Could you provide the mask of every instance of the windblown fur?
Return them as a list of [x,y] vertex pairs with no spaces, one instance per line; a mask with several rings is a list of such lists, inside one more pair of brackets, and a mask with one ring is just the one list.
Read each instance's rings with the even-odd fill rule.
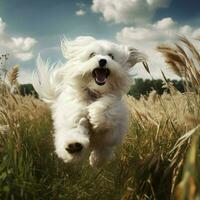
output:
[[122,141],[123,137],[127,130],[128,113],[122,97],[127,93],[130,88],[132,81],[128,71],[132,66],[139,62],[146,62],[146,58],[144,54],[140,53],[136,49],[116,44],[102,40],[97,40],[91,37],[79,37],[73,41],[65,39],[61,42],[61,48],[64,56],[68,61],[67,63],[54,69],[50,67],[48,62],[45,64],[39,56],[37,60],[37,72],[33,77],[33,84],[41,99],[50,104],[53,118],[55,131],[54,136],[55,150],[58,156],[66,162],[76,161],[82,159],[87,151],[91,151],[89,160],[92,166],[98,167],[105,163],[108,159],[112,157],[114,147]]

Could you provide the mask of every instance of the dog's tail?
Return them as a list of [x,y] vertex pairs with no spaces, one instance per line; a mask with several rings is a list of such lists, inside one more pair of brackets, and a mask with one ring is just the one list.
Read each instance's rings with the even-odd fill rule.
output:
[[63,74],[61,68],[59,68],[63,65],[61,63],[53,64],[50,65],[49,61],[44,62],[39,55],[37,59],[37,71],[34,71],[32,77],[32,82],[33,86],[41,99],[46,102],[51,104],[52,103],[53,103],[60,93],[62,85],[63,79]]

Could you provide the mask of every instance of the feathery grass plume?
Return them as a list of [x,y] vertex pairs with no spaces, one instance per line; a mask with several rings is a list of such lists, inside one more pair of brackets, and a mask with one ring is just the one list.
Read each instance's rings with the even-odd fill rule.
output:
[[185,37],[180,35],[179,39],[181,43],[181,45],[177,44],[173,46],[174,45],[161,45],[157,47],[157,50],[162,53],[165,59],[165,61],[170,67],[174,72],[177,75],[183,78],[187,81],[193,84],[194,88],[195,86],[199,87],[200,85],[200,55],[197,50],[195,46]]
[[17,81],[17,80],[19,73],[19,65],[15,65],[8,71],[7,75],[7,79],[11,87],[14,85],[18,84]]

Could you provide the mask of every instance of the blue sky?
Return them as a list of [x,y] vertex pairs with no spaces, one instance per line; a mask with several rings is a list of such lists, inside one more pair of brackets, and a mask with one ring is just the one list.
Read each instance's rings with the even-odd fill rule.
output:
[[[35,59],[39,53],[46,59],[48,56],[53,61],[61,60],[65,62],[59,48],[60,40],[64,34],[69,38],[74,38],[81,35],[89,35],[99,39],[107,39],[112,41],[135,46],[147,52],[147,54],[160,42],[165,42],[170,40],[174,40],[176,33],[180,33],[189,36],[195,36],[195,34],[200,34],[200,0],[137,0],[112,0],[81,0],[83,1],[70,0],[0,0],[0,53],[10,52],[10,65],[16,63],[20,64],[21,72],[20,80],[23,82],[28,82],[28,79],[35,65]],[[155,61],[158,55],[151,52],[149,55],[152,66],[152,70],[156,77],[159,77],[159,73],[163,60]],[[135,71],[142,77],[144,72],[141,68]]]

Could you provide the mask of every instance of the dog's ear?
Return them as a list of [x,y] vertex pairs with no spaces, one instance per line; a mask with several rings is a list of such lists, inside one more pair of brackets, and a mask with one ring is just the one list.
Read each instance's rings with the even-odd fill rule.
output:
[[63,54],[65,58],[69,60],[70,59],[71,59],[80,53],[83,49],[84,48],[88,45],[95,41],[96,40],[92,37],[88,36],[80,36],[82,37],[78,37],[74,40],[68,40],[65,36],[61,41],[61,49]]

